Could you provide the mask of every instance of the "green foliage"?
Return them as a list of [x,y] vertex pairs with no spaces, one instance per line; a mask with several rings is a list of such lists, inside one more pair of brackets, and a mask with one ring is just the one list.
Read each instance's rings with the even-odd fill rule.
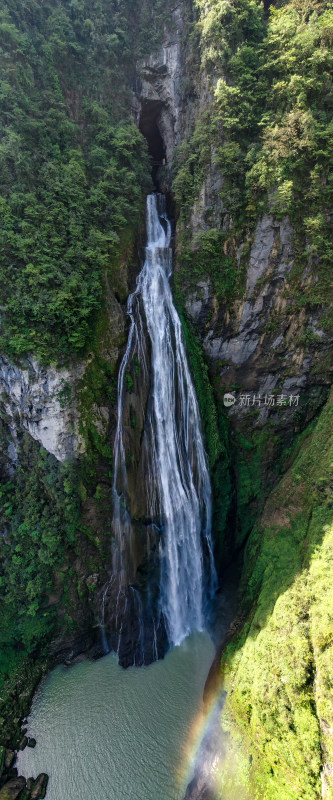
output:
[[[265,112],[259,123],[261,128],[261,143],[246,177],[250,207],[262,207],[264,190],[269,193],[272,212],[278,217],[288,213],[294,223],[296,266],[292,278],[293,302],[296,308],[299,301],[319,306],[330,302],[332,259],[330,213],[332,202],[332,182],[329,177],[332,167],[332,121],[333,93],[331,77],[333,62],[331,43],[333,39],[333,9],[320,4],[291,3],[278,10],[272,9],[263,52],[264,58],[263,72],[269,77],[271,88],[267,95]],[[317,279],[299,288],[300,280],[306,261],[312,264]]]
[[238,549],[243,545],[252,529],[263,499],[269,491],[269,486],[263,486],[262,476],[266,471],[266,482],[268,477],[265,463],[275,461],[277,471],[271,477],[271,482],[275,479],[281,465],[278,458],[281,445],[279,436],[268,426],[262,430],[254,430],[248,440],[241,432],[236,432],[233,442],[233,459],[235,474],[237,501],[237,511],[235,544]]
[[[199,53],[199,69],[208,72],[213,100],[199,111],[194,130],[178,149],[174,182],[175,195],[180,207],[182,233],[180,250],[181,278],[183,286],[205,275],[211,275],[216,296],[230,303],[243,289],[243,271],[236,259],[238,245],[249,241],[259,214],[269,209],[278,218],[288,214],[293,222],[295,265],[290,284],[291,308],[323,306],[323,324],[328,328],[332,322],[330,313],[332,256],[330,210],[332,206],[332,109],[333,105],[332,70],[333,6],[315,1],[291,0],[278,8],[271,6],[269,16],[265,19],[263,4],[258,0],[196,1],[197,14],[195,46]],[[188,223],[194,204],[201,204],[200,194],[207,171],[215,174],[217,168],[223,178],[219,196],[222,202],[220,218],[211,222],[211,209],[205,209],[205,226],[208,230],[201,236],[191,240]],[[312,267],[313,280],[301,281],[306,264]]]
[[[333,407],[331,400],[323,411],[316,426],[312,427],[289,471],[267,501],[263,515],[252,531],[246,549],[242,582],[249,613],[245,627],[226,650],[223,661],[226,686],[229,692],[224,718],[231,737],[240,735],[245,750],[250,751],[253,762],[252,778],[261,785],[260,791],[250,795],[266,800],[318,800],[322,796],[320,775],[323,758],[330,763],[332,756],[332,745],[329,731],[333,721],[331,697],[333,688],[330,665],[333,649],[333,600],[330,576],[333,541],[332,509],[333,505],[332,482],[333,453],[331,432]],[[320,732],[319,719],[326,721]]]
[[85,459],[92,465],[96,458],[97,453],[111,461],[112,455],[108,433],[108,426],[103,424],[103,420],[98,415],[98,406],[107,406],[116,402],[116,381],[113,369],[110,362],[95,353],[94,357],[88,365],[83,378],[80,390],[80,431],[85,441]]
[[125,381],[126,391],[129,392],[129,393],[133,391],[134,382],[132,377],[128,372],[125,376]]
[[229,255],[225,246],[228,238],[226,234],[213,228],[206,232],[200,232],[194,237],[190,246],[183,244],[179,269],[175,277],[176,286],[179,292],[183,291],[187,284],[200,280],[202,275],[209,276],[212,281],[214,292],[218,298],[227,302],[231,302],[244,278],[244,271],[241,263],[237,263],[236,259]]
[[1,521],[4,535],[1,539],[0,558],[1,564],[0,585],[1,607],[0,640],[0,682],[7,678],[20,653],[27,654],[34,652],[36,647],[40,650],[49,639],[55,619],[54,605],[50,604],[48,597],[54,587],[54,571],[61,568],[66,547],[75,545],[77,527],[79,519],[79,500],[74,471],[71,466],[60,466],[54,457],[48,454],[26,434],[20,449],[20,467],[12,481],[1,484],[0,494],[1,504]]
[[70,354],[83,352],[91,340],[92,323],[101,303],[103,274],[118,253],[120,231],[130,223],[136,225],[142,210],[144,193],[150,185],[149,167],[146,143],[130,116],[130,87],[137,57],[148,52],[158,40],[167,11],[167,5],[157,1],[154,10],[149,2],[107,2],[99,0],[91,6],[86,0],[46,3],[7,0],[0,13],[1,129],[0,158],[1,182],[0,273],[3,307],[1,345],[12,357],[20,357],[33,350],[43,361],[67,359]]
[[[230,305],[235,297],[241,292],[244,282],[244,261],[237,258],[236,247],[238,235],[244,234],[245,202],[246,149],[255,131],[260,107],[260,95],[256,72],[259,68],[260,52],[259,45],[264,35],[265,27],[262,3],[251,0],[238,0],[222,3],[212,0],[208,3],[196,3],[198,14],[194,47],[199,47],[201,69],[207,70],[211,81],[214,98],[209,107],[199,110],[194,130],[187,141],[182,143],[176,152],[173,188],[179,205],[182,224],[179,283],[184,287],[204,275],[210,275],[216,296]],[[188,222],[194,202],[201,204],[199,197],[207,170],[221,173],[222,184],[219,194],[221,201],[221,217],[212,224],[211,209],[206,207],[204,214],[206,231],[190,238]],[[217,77],[222,73],[229,78]]]

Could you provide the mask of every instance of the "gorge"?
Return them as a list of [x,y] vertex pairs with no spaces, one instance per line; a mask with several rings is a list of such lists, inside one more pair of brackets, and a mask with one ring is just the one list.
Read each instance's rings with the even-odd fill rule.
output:
[[[71,790],[102,800],[104,772],[117,800],[129,791],[192,800],[330,800],[333,791],[332,636],[332,279],[331,217],[332,9],[320,0],[286,0],[272,5],[255,0],[183,0],[177,5],[159,0],[44,0],[6,0],[0,17],[1,121],[1,190],[0,523],[0,797],[30,800],[39,789],[24,780],[15,790],[16,768],[24,773],[51,772],[47,797],[67,798],[65,751],[70,754]],[[209,726],[194,756],[181,758],[197,716],[207,674],[204,718]],[[62,691],[73,711],[73,726],[61,742]],[[216,653],[204,626],[213,610]],[[81,741],[83,758],[79,789],[74,763]],[[104,757],[114,718],[119,740]],[[131,751],[141,770],[123,774]],[[223,617],[224,594],[229,584],[232,612]],[[27,733],[37,739],[36,750],[25,747]],[[177,784],[180,763],[192,766]],[[154,724],[145,731],[144,704]],[[50,721],[55,717],[57,733],[52,740]]]

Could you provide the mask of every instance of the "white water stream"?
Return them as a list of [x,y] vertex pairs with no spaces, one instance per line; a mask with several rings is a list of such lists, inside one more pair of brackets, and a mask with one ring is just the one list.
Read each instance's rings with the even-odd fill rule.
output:
[[[163,617],[171,649],[164,659],[140,668],[121,669],[114,654],[109,654],[95,663],[85,661],[71,668],[57,667],[47,678],[34,700],[27,733],[38,741],[35,750],[27,748],[18,757],[19,772],[29,776],[45,771],[51,776],[46,800],[181,800],[188,779],[191,732],[201,707],[203,687],[214,653],[214,647],[208,634],[203,632],[206,608],[215,590],[215,571],[212,552],[211,523],[211,490],[201,430],[199,410],[185,350],[180,319],[174,306],[169,282],[172,269],[171,232],[163,196],[152,194],[147,197],[147,243],[145,261],[127,308],[131,321],[127,346],[120,369],[118,384],[118,416],[114,456],[113,579],[117,579],[116,615],[120,615],[119,642],[129,597],[139,624],[139,640],[144,648],[143,609],[140,591],[127,579],[128,555],[132,546],[132,528],[127,477],[123,414],[127,370],[133,358],[138,359],[149,388],[144,434],[147,469],[145,489],[151,523],[159,532],[160,584],[159,615]],[[151,629],[156,637],[154,617]]]
[[[127,346],[120,369],[118,384],[118,420],[115,440],[113,497],[114,503],[113,531],[115,539],[113,554],[113,573],[117,576],[120,594],[126,585],[126,559],[124,555],[124,543],[131,540],[131,519],[128,501],[123,416],[125,381],[129,363],[136,357],[150,382],[150,394],[148,398],[144,445],[148,454],[147,462],[146,491],[149,504],[149,515],[160,531],[160,611],[163,615],[170,645],[178,644],[193,630],[202,630],[204,626],[206,605],[213,596],[216,580],[212,551],[211,524],[211,489],[201,429],[198,405],[186,355],[180,319],[174,305],[169,281],[172,273],[171,227],[165,211],[164,195],[152,194],[147,197],[147,244],[144,265],[138,278],[135,292],[129,297],[127,309],[131,322]],[[146,347],[147,332],[150,343],[150,364],[147,364]]]

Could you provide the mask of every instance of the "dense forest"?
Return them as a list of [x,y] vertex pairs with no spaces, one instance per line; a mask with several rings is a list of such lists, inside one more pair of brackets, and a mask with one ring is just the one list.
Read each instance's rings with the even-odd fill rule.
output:
[[[1,44],[1,273],[2,295],[1,350],[20,363],[28,353],[45,363],[65,363],[92,347],[103,311],[105,272],[112,281],[123,231],[129,239],[141,219],[145,193],[151,185],[147,146],[131,116],[131,87],[135,76],[135,61],[153,48],[166,10],[159,3],[152,9],[149,4],[71,3],[7,3],[2,7],[0,28]],[[75,547],[80,519],[80,474],[75,465],[61,466],[26,434],[20,445],[20,467],[14,476],[8,476],[6,449],[6,414],[2,413],[2,483],[1,594],[0,669],[7,688],[1,692],[5,708],[7,696],[31,668],[25,657],[39,646],[39,661],[44,654],[42,643],[49,640],[57,614],[56,606],[47,602],[57,571],[62,584],[63,605],[66,609],[66,547]],[[107,378],[97,374],[95,381],[112,395],[114,387],[109,367]],[[65,385],[61,404],[65,404],[69,389]],[[87,395],[95,389],[83,390],[83,405]],[[66,624],[73,625],[67,608]],[[95,472],[88,464],[86,472]]]
[[[222,656],[221,670],[228,697],[222,724],[230,742],[230,758],[221,770],[226,800],[237,790],[244,800],[316,800],[333,797],[332,757],[331,659],[333,614],[329,573],[332,554],[332,407],[328,398],[332,366],[332,309],[333,7],[321,0],[286,0],[269,5],[258,0],[186,0],[180,4],[182,21],[177,111],[168,94],[153,102],[174,120],[179,113],[181,130],[169,163],[160,168],[159,179],[171,211],[175,244],[173,288],[198,398],[213,490],[213,532],[219,576],[236,565],[241,574],[235,634]],[[96,611],[110,558],[112,461],[116,416],[117,375],[127,336],[125,303],[137,277],[143,241],[145,195],[152,190],[151,155],[132,111],[143,80],[153,76],[156,97],[170,66],[157,60],[163,41],[174,41],[174,6],[161,0],[55,0],[6,0],[0,10],[0,159],[1,179],[0,250],[1,304],[0,347],[7,372],[37,370],[41,386],[52,369],[60,375],[59,414],[73,413],[70,431],[80,442],[72,459],[58,459],[43,447],[17,409],[10,413],[9,383],[1,387],[0,708],[4,745],[18,745],[21,721],[41,674],[70,651],[89,650],[96,638]],[[243,386],[276,397],[280,386],[301,387],[304,399],[291,415],[270,415],[261,425],[258,407],[237,420],[223,408],[224,391],[243,391]],[[135,402],[142,374],[137,360],[124,379],[131,405],[129,460],[133,466],[141,434]],[[232,359],[246,314],[254,319],[249,360]],[[267,263],[251,291],[249,275],[266,248],[262,220],[272,238]],[[159,66],[148,74],[141,65],[151,56]],[[28,396],[26,414],[33,419],[34,409]],[[222,348],[229,336],[232,345],[226,356]],[[40,408],[48,402],[41,393]]]
[[130,89],[134,79],[136,58],[153,48],[161,14],[159,4],[153,13],[146,4],[72,3],[36,4],[6,3],[1,13],[2,126],[1,149],[2,192],[1,197],[1,277],[5,292],[2,302],[4,309],[2,347],[12,356],[19,357],[31,351],[46,361],[62,359],[87,347],[94,317],[101,303],[101,275],[117,256],[120,231],[125,227],[137,224],[142,207],[142,196],[150,181],[146,144],[131,117]]

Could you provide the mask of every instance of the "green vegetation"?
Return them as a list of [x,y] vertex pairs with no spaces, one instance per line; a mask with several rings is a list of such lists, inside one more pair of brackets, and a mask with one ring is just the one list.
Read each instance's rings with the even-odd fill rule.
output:
[[150,185],[147,145],[130,116],[131,96],[130,85],[135,72],[135,61],[157,43],[168,4],[130,1],[121,3],[98,0],[92,5],[85,0],[45,2],[6,0],[0,15],[1,127],[0,163],[1,177],[0,278],[3,288],[1,346],[13,359],[34,351],[43,361],[63,360],[76,353],[83,353],[91,339],[93,322],[101,305],[103,275],[119,252],[119,235],[124,228],[136,225],[142,211],[144,193]]
[[[333,453],[332,440],[333,404],[331,398],[282,481],[269,497],[262,516],[253,528],[246,549],[242,580],[244,601],[248,609],[248,621],[224,653],[222,667],[228,695],[222,723],[230,737],[230,753],[236,754],[240,766],[238,778],[234,775],[233,792],[240,781],[240,792],[247,790],[250,797],[266,800],[318,800],[322,796],[320,774],[324,762],[331,763],[333,755],[330,728],[332,721],[332,673],[330,668],[333,652],[333,605],[331,571],[333,539],[332,511],[333,505],[332,482]],[[234,770],[234,765],[227,758],[222,771],[226,785]],[[333,787],[327,776],[328,797]]]
[[[4,737],[15,740],[20,715],[27,713],[30,693],[40,677],[51,637],[80,625],[81,601],[87,611],[87,594],[95,591],[85,577],[102,570],[100,552],[110,541],[110,485],[112,474],[108,413],[115,401],[115,365],[123,335],[115,309],[114,291],[122,302],[127,295],[127,269],[133,250],[133,242],[142,217],[145,193],[151,184],[147,146],[131,116],[132,89],[137,59],[150,53],[158,43],[169,14],[168,3],[157,0],[96,1],[92,4],[84,0],[46,2],[6,0],[0,12],[0,69],[1,77],[0,168],[2,177],[0,195],[0,278],[2,286],[0,349],[16,362],[31,352],[44,363],[63,363],[77,356],[87,356],[87,367],[76,397],[80,410],[80,433],[85,444],[85,454],[75,465],[61,466],[25,433],[19,448],[19,468],[9,481],[7,452],[8,432],[4,416],[4,447],[1,462],[1,495],[0,584],[1,606],[0,709]],[[70,388],[65,384],[58,399],[64,409],[71,401]]]
[[[179,214],[179,267],[175,276],[176,292],[201,414],[212,480],[214,502],[213,523],[220,562],[231,553],[229,522],[232,516],[237,532],[233,550],[246,546],[242,586],[246,622],[222,658],[228,697],[223,721],[230,745],[223,769],[224,799],[247,796],[261,800],[319,800],[322,762],[332,763],[332,593],[329,570],[332,555],[331,404],[290,453],[281,454],[282,443],[273,428],[230,436],[227,418],[215,394],[199,340],[183,309],[186,290],[208,275],[215,295],[229,309],[243,290],[250,244],[259,215],[269,210],[278,220],[289,215],[293,228],[294,267],[289,277],[287,315],[301,309],[322,308],[321,327],[330,326],[331,208],[333,9],[319,0],[289,0],[266,13],[261,0],[196,0],[187,53],[187,97],[195,97],[203,80],[209,89],[186,140],[176,150],[172,186]],[[17,687],[33,687],[40,675],[52,635],[79,623],[71,606],[73,585],[80,603],[93,596],[96,584],[74,570],[72,556],[102,575],[101,555],[110,539],[111,434],[116,393],[116,363],[124,333],[107,305],[109,288],[123,301],[128,291],[121,264],[129,265],[135,233],[142,217],[144,193],[151,185],[147,147],[131,116],[131,92],[137,59],[151,53],[171,10],[162,0],[97,0],[93,4],[83,0],[6,0],[0,13],[1,120],[0,125],[0,279],[3,285],[0,346],[14,361],[31,352],[47,364],[87,355],[87,368],[79,387],[80,429],[86,452],[75,466],[62,467],[26,434],[20,444],[20,466],[16,475],[1,482],[0,597],[0,713],[13,717],[7,706]],[[271,483],[293,458],[293,466],[269,497],[260,520],[255,520],[269,486],[262,487],[262,472]],[[207,176],[215,183],[220,211],[204,202],[203,186]],[[309,348],[318,346],[318,335],[305,323],[297,344]],[[127,392],[133,392],[141,368],[138,362],[125,378]],[[267,333],[279,328],[281,310],[267,322]],[[60,400],[64,407],[72,400],[65,385]],[[129,420],[133,430],[140,428],[134,410]],[[15,717],[26,711],[26,700],[16,707]],[[201,224],[189,224],[195,215]]]
[[[20,465],[15,478],[0,485],[2,536],[0,540],[0,598],[1,602],[0,651],[0,690],[2,707],[6,704],[7,696],[18,674],[29,668],[26,656],[33,655],[37,660],[42,657],[55,625],[57,613],[56,604],[63,594],[66,566],[64,562],[66,548],[75,546],[80,507],[78,492],[74,470],[72,466],[60,466],[54,457],[48,454],[25,433],[20,450]],[[55,590],[55,569],[57,573],[57,590]],[[55,592],[55,598],[50,599],[51,592]]]
[[218,561],[227,560],[227,524],[232,498],[232,489],[230,471],[230,453],[229,426],[228,421],[222,409],[217,409],[207,367],[200,342],[194,331],[193,326],[182,310],[178,308],[186,343],[193,378],[200,410],[213,490],[213,530],[216,543],[216,556]]
[[[245,543],[261,508],[264,499],[277,476],[281,471],[281,465],[277,457],[281,448],[280,438],[268,423],[266,428],[253,431],[250,438],[246,438],[242,433],[236,431],[233,447],[233,460],[235,475],[237,502],[237,514],[234,546],[238,549]],[[267,467],[275,462],[270,474]],[[265,473],[266,486],[263,485],[263,477]]]
[[[199,112],[192,135],[178,149],[173,188],[180,208],[182,237],[178,283],[185,287],[200,276],[210,275],[216,295],[229,303],[242,290],[244,283],[244,265],[250,240],[258,215],[269,209],[278,219],[288,214],[293,222],[295,263],[290,286],[290,309],[323,307],[322,324],[326,329],[330,323],[329,308],[331,289],[332,254],[330,224],[330,210],[332,206],[332,109],[333,105],[332,68],[333,8],[317,0],[291,0],[278,8],[272,7],[266,20],[262,3],[257,0],[201,0],[196,0],[197,18],[193,28],[189,56],[192,72],[196,70],[195,85],[208,73],[213,100]],[[222,184],[218,193],[221,201],[221,217],[212,221],[212,209],[205,207],[204,219],[207,230],[191,238],[187,224],[195,203],[200,206],[200,193],[206,174],[215,170],[222,176]],[[300,279],[307,265],[311,265],[312,277],[300,286]],[[236,259],[239,243],[243,245],[241,262]]]

